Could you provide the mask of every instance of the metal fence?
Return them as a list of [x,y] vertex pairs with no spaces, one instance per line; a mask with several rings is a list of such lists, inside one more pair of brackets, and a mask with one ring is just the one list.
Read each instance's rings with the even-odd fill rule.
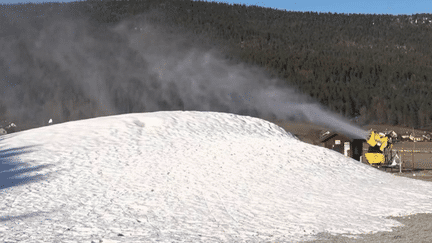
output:
[[428,151],[420,149],[395,149],[392,151],[394,155],[394,153],[398,153],[401,158],[402,162],[402,169],[405,170],[411,170],[428,169],[428,170],[432,169],[432,151]]
[[[432,142],[402,142],[394,145],[391,151],[391,155],[392,159],[397,153],[402,161],[402,170],[432,170]],[[368,146],[363,146],[362,162],[368,164],[364,156],[368,150]]]

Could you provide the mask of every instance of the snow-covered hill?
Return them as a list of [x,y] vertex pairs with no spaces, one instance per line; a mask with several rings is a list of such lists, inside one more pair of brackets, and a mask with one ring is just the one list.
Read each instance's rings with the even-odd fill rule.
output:
[[[24,173],[22,169],[1,170],[0,206],[1,210],[0,241],[5,242],[145,242],[271,242],[310,240],[319,232],[342,233],[364,233],[372,231],[385,231],[402,224],[384,217],[420,213],[432,213],[431,183],[393,176],[369,167],[334,151],[301,142],[278,126],[260,119],[226,113],[183,111],[170,111],[110,116],[53,125],[2,136],[0,157],[2,164],[25,163],[37,169]],[[30,177],[41,176],[31,183],[16,185],[23,176]]]

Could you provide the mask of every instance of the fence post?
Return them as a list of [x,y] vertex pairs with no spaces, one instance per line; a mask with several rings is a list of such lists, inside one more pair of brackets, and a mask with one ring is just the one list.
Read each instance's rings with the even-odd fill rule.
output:
[[412,170],[413,172],[415,167],[414,164],[414,156],[415,142],[416,142],[415,139],[415,135],[414,126],[413,129],[413,141],[412,156]]
[[402,162],[402,157],[401,155],[399,159],[400,159],[399,163],[400,162],[399,166],[400,168],[400,172],[399,173],[403,172],[402,171],[403,161]]

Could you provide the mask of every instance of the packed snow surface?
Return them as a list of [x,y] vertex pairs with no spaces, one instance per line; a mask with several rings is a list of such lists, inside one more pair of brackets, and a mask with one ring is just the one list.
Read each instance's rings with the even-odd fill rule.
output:
[[[354,234],[381,231],[391,231],[391,227],[402,226],[399,222],[384,218],[418,213],[432,213],[432,183],[395,176],[379,171],[334,151],[304,143],[274,124],[257,118],[214,112],[172,111],[168,112],[137,113],[97,118],[63,123],[7,135],[1,142],[2,150],[31,146],[31,152],[18,154],[15,159],[35,166],[48,165],[39,171],[45,179],[0,190],[0,242],[138,242],[284,242],[310,240],[319,232]],[[36,175],[29,172],[26,176]]]

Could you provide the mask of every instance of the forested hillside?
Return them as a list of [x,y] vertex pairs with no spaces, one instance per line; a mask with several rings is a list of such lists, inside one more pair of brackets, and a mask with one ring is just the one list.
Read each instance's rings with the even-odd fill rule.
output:
[[[297,87],[331,109],[344,115],[349,118],[356,118],[361,124],[372,123],[412,126],[419,128],[432,128],[432,76],[430,40],[432,36],[432,14],[420,14],[409,16],[346,14],[303,12],[292,12],[254,6],[221,4],[221,2],[181,1],[130,1],[128,6],[120,7],[126,2],[115,2],[95,5],[103,5],[112,12],[122,8],[123,13],[136,15],[151,8],[158,8],[169,13],[170,19],[163,20],[173,24],[186,27],[195,33],[211,37],[226,43],[228,48],[227,55],[232,59],[262,65],[289,84]],[[119,20],[106,15],[98,15],[95,11],[93,15],[98,21],[106,22]]]
[[432,14],[420,14],[408,16],[345,14],[302,12],[292,12],[254,6],[183,0],[159,0],[131,1],[88,1],[65,4],[76,11],[76,15],[84,15],[96,22],[104,24],[113,24],[125,18],[132,18],[153,9],[157,9],[165,13],[163,18],[154,18],[155,22],[184,29],[223,47],[226,57],[232,60],[258,65],[266,68],[274,77],[278,77],[288,84],[299,89],[333,110],[362,124],[371,123],[397,125],[428,129],[432,129],[432,75],[430,42],[432,35]]

